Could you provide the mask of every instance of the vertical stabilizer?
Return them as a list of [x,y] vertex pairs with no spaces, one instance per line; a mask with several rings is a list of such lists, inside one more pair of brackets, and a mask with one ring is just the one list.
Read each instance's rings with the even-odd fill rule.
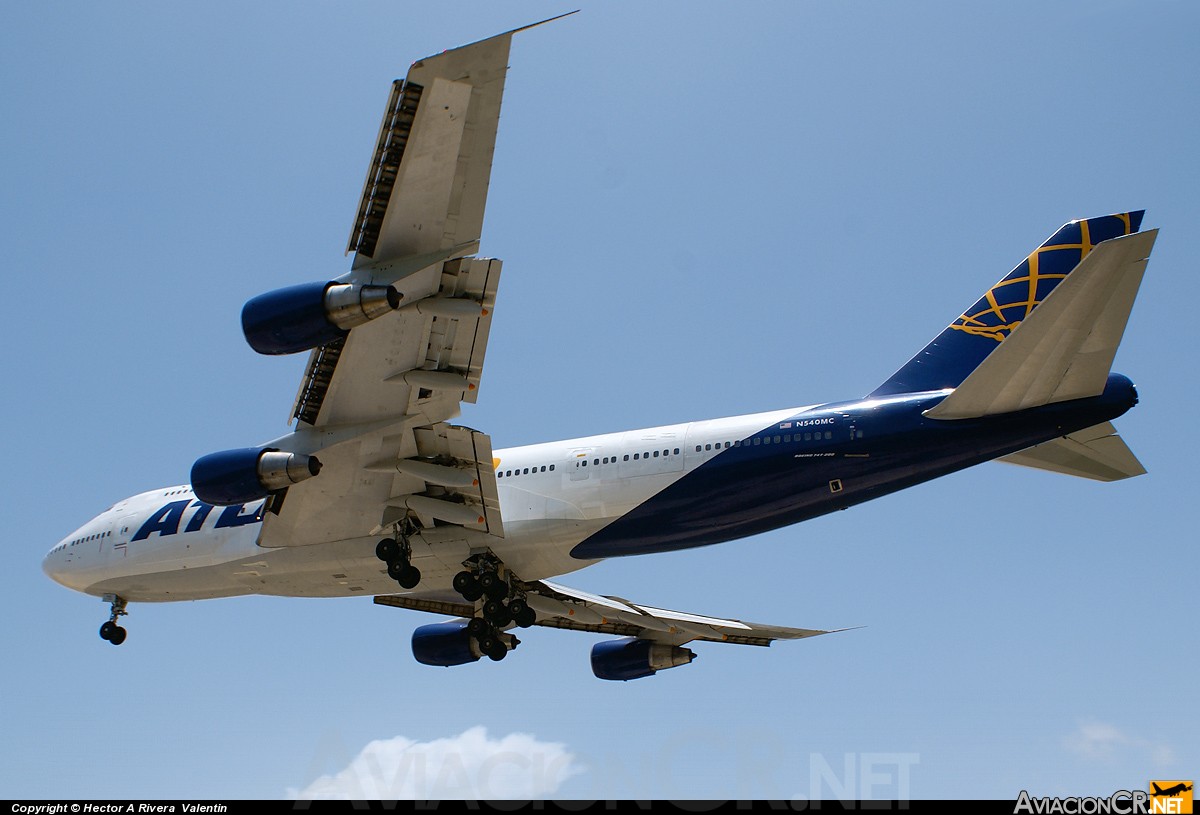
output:
[[986,359],[1079,264],[1102,241],[1134,233],[1140,229],[1144,210],[1070,222],[1062,227],[1031,254],[870,395],[875,396],[955,388]]

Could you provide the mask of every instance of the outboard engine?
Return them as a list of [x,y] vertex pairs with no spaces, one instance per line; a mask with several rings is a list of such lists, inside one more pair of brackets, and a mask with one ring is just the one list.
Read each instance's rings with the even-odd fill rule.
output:
[[415,659],[422,664],[446,667],[477,661],[482,657],[474,639],[467,630],[468,623],[462,620],[421,626],[414,631],[412,637],[412,649]]
[[594,675],[600,679],[625,681],[650,676],[661,670],[688,664],[694,660],[695,654],[689,649],[649,640],[627,638],[598,643],[592,648],[591,661]]
[[395,287],[317,282],[283,288],[260,295],[246,302],[242,312],[243,331],[247,341],[253,349],[262,354],[279,355],[308,350],[345,336],[349,330],[399,308],[403,296]]
[[191,484],[197,498],[209,504],[218,505],[245,504],[265,497],[272,492],[283,489],[317,475],[322,467],[317,457],[283,452],[268,448],[244,448],[213,453],[196,460],[191,471]]

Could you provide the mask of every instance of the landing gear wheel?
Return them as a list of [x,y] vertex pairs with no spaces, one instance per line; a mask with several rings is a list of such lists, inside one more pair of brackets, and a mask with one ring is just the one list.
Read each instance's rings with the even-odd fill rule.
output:
[[116,623],[112,621],[107,621],[99,628],[99,636],[106,641],[111,641],[113,632],[117,627]]
[[483,595],[483,590],[476,584],[467,591],[462,594],[463,598],[468,602],[473,603],[480,599]]
[[479,584],[477,579],[469,572],[464,570],[456,574],[453,579],[452,584],[455,591],[466,598],[470,592],[474,591],[479,589]]
[[490,659],[497,662],[502,660],[507,656],[508,650],[506,646],[501,642],[497,641],[496,647],[490,650],[485,652]]
[[382,539],[377,543],[376,550],[376,555],[380,561],[389,562],[397,559],[399,554],[399,547],[396,541],[392,539]]
[[512,620],[512,616],[508,609],[498,600],[490,599],[483,604],[483,615],[486,620],[498,627],[506,625]]
[[524,610],[528,608],[527,603],[522,599],[518,597],[511,600],[508,605],[508,610],[514,619],[518,618]]
[[488,634],[479,639],[479,648],[482,653],[490,657],[492,653],[496,650],[497,646],[503,647],[503,645],[495,635]]
[[410,566],[406,562],[399,560],[390,560],[388,564],[387,570],[390,577],[394,579],[399,580],[402,574]]
[[519,614],[513,614],[513,618],[518,627],[527,628],[533,626],[536,622],[536,614],[534,610],[526,606]]
[[408,589],[412,589],[418,585],[421,579],[421,572],[417,568],[410,565],[405,565],[396,578],[401,587]]
[[487,572],[479,577],[479,584],[485,594],[490,598],[497,600],[501,600],[505,598],[509,591],[509,586],[496,574],[491,572]]
[[481,640],[486,635],[491,634],[491,626],[484,620],[480,618],[473,618],[468,622],[467,629],[468,633],[477,640]]
[[108,640],[112,645],[121,645],[125,640],[128,632],[122,627],[114,625],[113,629]]

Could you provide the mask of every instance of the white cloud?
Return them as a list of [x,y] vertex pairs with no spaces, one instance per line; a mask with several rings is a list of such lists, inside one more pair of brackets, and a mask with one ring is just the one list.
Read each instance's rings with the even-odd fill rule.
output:
[[539,799],[551,797],[568,778],[583,771],[563,744],[540,741],[531,735],[516,733],[497,740],[488,738],[485,727],[476,726],[455,737],[425,742],[416,742],[401,736],[371,742],[339,773],[320,777],[302,790],[288,789],[288,797],[301,800],[326,799],[434,800],[453,799]]
[[1134,753],[1149,757],[1155,764],[1160,765],[1172,762],[1175,755],[1169,746],[1125,733],[1113,725],[1102,722],[1093,721],[1081,723],[1075,732],[1063,738],[1064,747],[1088,760],[1111,762]]

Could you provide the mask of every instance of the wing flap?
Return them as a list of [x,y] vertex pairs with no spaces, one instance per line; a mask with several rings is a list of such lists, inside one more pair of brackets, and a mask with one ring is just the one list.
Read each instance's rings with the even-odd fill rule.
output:
[[1097,245],[1056,289],[943,401],[925,413],[931,418],[951,420],[1009,413],[1050,403],[1094,396],[1102,393],[1157,234],[1157,229],[1104,241]]

